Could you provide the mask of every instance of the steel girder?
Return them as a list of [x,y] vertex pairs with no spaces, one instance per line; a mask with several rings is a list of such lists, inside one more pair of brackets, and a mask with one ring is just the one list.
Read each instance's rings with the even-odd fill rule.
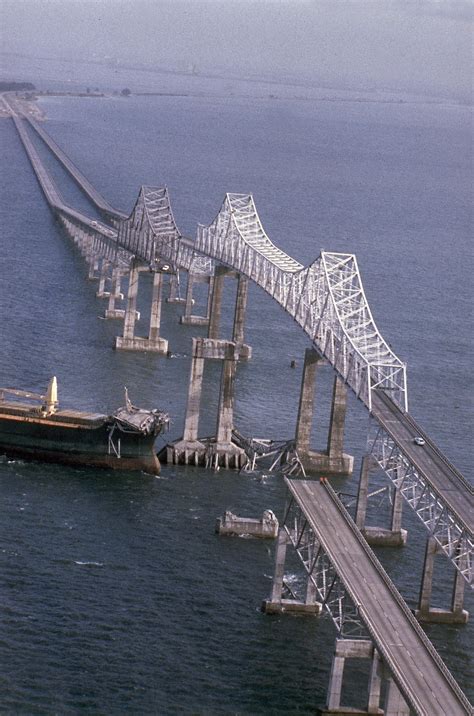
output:
[[313,584],[319,599],[330,615],[338,631],[344,638],[361,639],[370,638],[356,606],[351,599],[344,584],[335,569],[329,557],[323,548],[296,500],[291,495],[287,501],[284,520],[281,526],[286,532],[291,543],[303,564],[306,574]]
[[397,443],[381,425],[373,420],[369,433],[369,454],[385,473],[394,486],[398,488],[404,498],[412,508],[454,566],[462,575],[468,584],[473,588],[474,566],[473,562],[474,542],[473,533],[460,521],[456,513],[426,480],[403,452]]

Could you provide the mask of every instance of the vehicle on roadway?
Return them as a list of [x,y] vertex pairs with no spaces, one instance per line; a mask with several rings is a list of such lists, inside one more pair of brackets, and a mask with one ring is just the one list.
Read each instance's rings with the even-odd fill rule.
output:
[[415,445],[421,446],[425,445],[425,441],[422,437],[418,436],[414,438],[413,441]]

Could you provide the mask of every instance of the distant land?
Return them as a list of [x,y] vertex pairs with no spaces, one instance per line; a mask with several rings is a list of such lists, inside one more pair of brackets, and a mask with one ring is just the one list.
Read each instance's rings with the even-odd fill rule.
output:
[[6,81],[0,81],[0,92],[23,91],[33,91],[36,89],[35,85],[30,82]]

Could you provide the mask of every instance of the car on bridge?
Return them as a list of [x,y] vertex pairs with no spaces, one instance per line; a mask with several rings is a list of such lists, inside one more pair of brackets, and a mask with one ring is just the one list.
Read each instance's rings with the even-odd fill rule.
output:
[[423,446],[425,445],[425,441],[422,437],[418,436],[413,439],[414,444],[419,446]]

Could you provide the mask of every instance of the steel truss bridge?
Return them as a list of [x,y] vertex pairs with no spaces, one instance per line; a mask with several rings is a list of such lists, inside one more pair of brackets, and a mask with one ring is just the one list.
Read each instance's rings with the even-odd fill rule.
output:
[[[167,271],[212,274],[216,264],[222,264],[247,277],[266,292],[294,319],[309,338],[316,351],[329,362],[339,376],[365,405],[373,418],[368,450],[375,461],[413,509],[451,562],[472,587],[474,578],[473,551],[474,496],[472,487],[448,460],[408,413],[408,402],[406,365],[396,356],[377,328],[367,301],[355,255],[323,251],[313,263],[305,267],[272,243],[261,224],[252,195],[227,193],[212,224],[198,226],[195,241],[182,236],[175,221],[166,187],[142,187],[130,217],[111,207],[58,146],[35,121],[16,117],[12,117],[48,203],[70,237],[77,241],[79,235],[87,237],[94,254],[125,268],[136,258],[159,270],[165,263]],[[66,204],[44,167],[26,126],[27,121],[104,217],[104,222],[94,221]],[[415,436],[422,436],[426,443],[422,451],[412,442]]]
[[[13,120],[48,203],[70,238],[77,243],[86,240],[92,255],[126,271],[135,259],[155,270],[178,274],[180,270],[212,276],[217,265],[225,265],[254,282],[275,300],[300,326],[319,355],[325,358],[367,408],[371,416],[369,455],[405,498],[463,578],[473,586],[473,489],[409,415],[406,368],[377,330],[366,298],[355,255],[322,251],[319,257],[306,268],[275,245],[264,231],[251,194],[227,194],[212,224],[198,226],[195,241],[183,236],[176,225],[166,187],[142,187],[129,217],[110,206],[38,124],[12,114]],[[471,713],[470,705],[364,541],[328,486],[300,481],[287,481],[291,493],[283,528],[301,560],[321,602],[330,611],[337,628],[344,637],[369,639],[412,710],[418,714]],[[99,222],[67,205],[41,161],[31,136],[34,129],[104,218]],[[426,439],[422,451],[412,443],[416,435]],[[333,528],[338,532],[332,540],[327,536]]]
[[[359,649],[352,656],[372,656],[376,665],[379,658],[395,682],[405,701],[395,709],[387,708],[386,713],[401,715],[413,712],[426,716],[472,714],[471,706],[413,615],[376,558],[340,501],[328,483],[284,478],[288,488],[288,497],[283,521],[281,525],[278,548],[283,559],[277,560],[274,591],[280,590],[284,563],[285,540],[292,545],[300,559],[315,597],[329,613],[339,633],[349,645],[358,640],[373,647],[367,654]],[[336,685],[330,684],[329,713],[349,712],[339,705],[342,668],[337,679],[333,663],[331,681],[336,681]],[[371,713],[379,713],[380,683],[376,689],[372,682]],[[338,691],[332,712],[330,698]],[[346,648],[346,655],[351,656]]]

